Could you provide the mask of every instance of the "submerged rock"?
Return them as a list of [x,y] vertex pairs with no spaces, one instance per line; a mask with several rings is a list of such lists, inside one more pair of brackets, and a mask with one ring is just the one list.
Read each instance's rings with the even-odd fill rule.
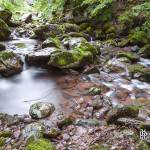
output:
[[29,113],[31,117],[35,119],[39,119],[47,117],[53,113],[55,109],[54,105],[50,103],[43,102],[40,102],[36,103],[30,106],[30,108]]
[[56,147],[49,141],[45,139],[38,139],[40,140],[35,140],[28,143],[26,147],[26,150],[56,150]]
[[9,28],[7,24],[1,19],[0,20],[0,41],[3,41],[8,39],[11,33]]
[[22,71],[22,66],[23,64],[21,60],[17,55],[12,52],[8,51],[3,51],[1,52],[0,53],[0,74],[3,76],[7,77],[18,73]]
[[81,119],[76,121],[76,125],[81,126],[99,126],[101,124],[99,120],[95,119]]

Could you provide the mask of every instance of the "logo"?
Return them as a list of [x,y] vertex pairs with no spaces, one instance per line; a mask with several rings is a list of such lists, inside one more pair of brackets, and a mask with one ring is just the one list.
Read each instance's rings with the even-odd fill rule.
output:
[[149,141],[150,139],[150,132],[149,132],[145,130],[140,130],[140,139],[143,140]]

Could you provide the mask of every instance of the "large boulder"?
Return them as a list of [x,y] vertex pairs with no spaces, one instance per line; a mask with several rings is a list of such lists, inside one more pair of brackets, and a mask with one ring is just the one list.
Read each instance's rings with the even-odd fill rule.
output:
[[61,35],[62,34],[62,30],[59,25],[55,24],[50,24],[48,25],[42,25],[34,29],[34,35],[35,33],[34,37],[41,40],[45,40],[51,36],[52,37],[56,37],[56,35]]
[[50,103],[43,102],[40,102],[36,103],[32,105],[31,106],[29,112],[30,116],[35,119],[39,119],[47,117],[53,113],[55,109],[54,105]]
[[22,66],[23,64],[20,58],[21,57],[19,57],[15,54],[13,52],[7,51],[4,51],[0,52],[0,75],[7,77],[18,73],[22,71]]
[[97,49],[95,49],[92,45],[87,42],[82,42],[84,43],[81,43],[72,50],[70,51],[62,51],[54,53],[51,54],[49,63],[48,64],[49,66],[53,66],[59,68],[66,68],[64,69],[73,68],[80,68],[87,64],[93,63],[94,57],[98,52]]
[[9,23],[11,19],[12,15],[12,13],[8,10],[4,9],[6,10],[0,10],[0,19],[1,19],[7,23]]
[[41,66],[45,66],[47,65],[50,58],[51,53],[56,51],[57,50],[56,47],[48,47],[50,48],[46,48],[35,51],[30,53],[26,55],[26,62],[30,65]]
[[11,33],[9,28],[7,24],[1,19],[0,20],[0,41],[7,40],[9,37]]

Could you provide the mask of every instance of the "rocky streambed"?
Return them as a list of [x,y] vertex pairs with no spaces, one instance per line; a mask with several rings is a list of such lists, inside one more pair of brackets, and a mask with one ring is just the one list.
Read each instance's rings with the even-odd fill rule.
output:
[[[43,25],[36,28],[34,24],[25,24],[12,30],[12,39],[1,43],[2,50],[0,54],[0,84],[0,149],[9,150],[14,149],[40,150],[69,149],[73,150],[118,149],[127,149],[148,150],[149,141],[144,141],[140,139],[140,131],[143,129],[150,130],[150,93],[149,74],[150,60],[147,58],[142,58],[139,53],[139,48],[137,45],[125,47],[121,47],[113,44],[110,41],[104,42],[95,39],[88,34],[79,32],[79,26],[75,24],[65,23],[61,25],[55,24]],[[30,35],[34,32],[34,36]],[[30,38],[37,38],[35,40]]]

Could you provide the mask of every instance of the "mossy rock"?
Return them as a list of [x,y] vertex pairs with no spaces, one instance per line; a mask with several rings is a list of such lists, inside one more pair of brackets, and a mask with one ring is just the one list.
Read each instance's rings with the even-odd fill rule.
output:
[[0,20],[0,41],[3,41],[8,39],[11,33],[9,28],[7,24],[1,19]]
[[117,121],[117,119],[127,117],[131,118],[135,118],[138,117],[139,111],[139,106],[125,106],[121,108],[116,109],[118,108],[115,108],[109,111],[109,113],[107,115],[107,123],[109,124],[116,123]]
[[64,33],[75,32],[79,32],[80,30],[79,26],[75,24],[67,23],[63,23],[65,24],[61,25],[61,27]]
[[119,48],[120,47],[124,47],[128,45],[130,41],[128,38],[122,38],[118,43]]
[[107,34],[112,33],[116,33],[116,29],[113,23],[109,22],[105,23],[103,27],[103,31]]
[[40,139],[38,140],[32,141],[27,144],[26,149],[27,150],[56,150],[56,147],[49,141],[45,139]]
[[6,10],[0,10],[0,19],[1,19],[7,23],[9,23],[12,16],[12,14],[9,10],[5,9]]
[[57,121],[57,126],[61,129],[66,126],[68,126],[74,124],[75,120],[75,118],[71,116],[69,116],[67,117],[62,120],[58,122]]
[[49,38],[45,40],[42,44],[42,48],[52,47],[61,48],[62,48],[62,46],[60,40],[56,37],[54,38]]
[[144,66],[139,64],[134,64],[136,65],[131,65],[128,67],[129,73],[132,78],[135,78],[135,75],[138,75],[138,79],[145,81],[149,81],[150,79],[150,69],[145,67]]
[[21,72],[22,70],[22,66],[23,64],[19,56],[14,53],[10,51],[1,51],[0,54],[0,74],[3,76],[7,77]]
[[139,56],[135,53],[131,52],[120,52],[118,55],[119,59],[120,57],[124,57],[128,59],[132,62],[137,62],[139,60]]
[[92,95],[99,95],[101,93],[101,89],[96,87],[93,87],[89,89],[89,93]]
[[93,59],[96,54],[98,53],[97,49],[96,49],[91,45],[88,42],[82,43],[75,47],[73,50],[69,51],[64,51],[56,53],[51,54],[49,64],[48,62],[49,66],[53,66],[59,68],[80,68],[87,64],[93,63]]
[[146,58],[150,58],[150,44],[145,45],[143,48],[140,49],[139,53],[142,57]]

